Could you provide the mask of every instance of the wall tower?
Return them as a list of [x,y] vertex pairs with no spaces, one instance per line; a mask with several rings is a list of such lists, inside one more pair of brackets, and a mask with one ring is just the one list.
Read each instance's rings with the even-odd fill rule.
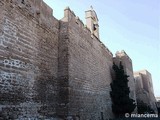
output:
[[135,82],[133,72],[132,61],[129,56],[128,56],[124,50],[120,51],[117,51],[114,58],[113,59],[113,60],[115,63],[116,64],[119,66],[119,64],[121,61],[124,68],[125,73],[129,76],[128,81],[129,79],[128,85],[130,89],[130,98],[134,99],[136,101],[135,86]]
[[96,12],[94,11],[92,6],[91,5],[90,10],[86,11],[85,12],[86,19],[87,29],[88,27],[92,34],[94,34],[98,39],[99,37],[99,29],[98,18]]

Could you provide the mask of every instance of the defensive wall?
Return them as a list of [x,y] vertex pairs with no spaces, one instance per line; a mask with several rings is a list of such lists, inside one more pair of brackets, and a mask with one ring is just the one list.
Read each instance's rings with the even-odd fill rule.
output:
[[71,117],[78,119],[92,119],[109,118],[113,116],[111,110],[111,101],[109,96],[111,77],[110,71],[112,64],[112,54],[99,40],[94,34],[91,34],[90,30],[83,24],[79,18],[75,16],[73,12],[68,8],[65,9],[63,19],[59,21],[52,16],[53,10],[49,7],[41,0],[1,0],[0,3],[0,66],[1,69],[0,74],[0,104],[0,115],[2,119],[20,119],[31,118],[35,119],[60,118],[65,119]]
[[157,113],[156,100],[155,96],[154,95],[153,85],[152,80],[151,74],[146,70],[139,70],[141,71],[134,72],[134,76],[136,83],[136,95],[137,99],[142,101],[147,104]]
[[117,51],[114,58],[113,59],[113,60],[115,63],[116,64],[119,66],[120,61],[121,62],[124,68],[125,73],[129,76],[128,79],[129,80],[128,85],[130,89],[130,97],[135,100],[136,103],[136,95],[135,91],[136,93],[135,88],[135,81],[134,77],[133,72],[132,60],[131,59],[124,50],[121,51]]
[[64,16],[61,20],[57,20],[53,15],[53,10],[41,0],[1,0],[0,3],[0,99],[0,119],[46,119],[65,120],[63,119],[72,120],[95,120],[113,118],[114,116],[111,107],[111,99],[109,94],[110,90],[110,85],[113,76],[112,65],[114,61],[118,65],[121,60],[125,70],[125,71],[129,76],[129,85],[131,92],[130,96],[135,100],[135,81],[133,77],[133,73],[132,62],[128,55],[123,51],[117,52],[115,58],[109,50],[99,39],[99,29],[97,16],[94,10],[86,11],[87,26],[67,7],[64,11]]
[[[96,120],[103,118],[112,118],[111,105],[111,101],[109,93],[110,89],[111,75],[111,70],[113,62],[112,58],[113,58],[112,54],[100,41],[94,34],[91,34],[90,30],[86,27],[84,25],[78,17],[76,17],[74,13],[68,8],[66,8],[64,13],[64,18],[60,22],[60,35],[59,56],[66,56],[61,59],[63,63],[59,62],[59,63],[62,68],[66,68],[63,75],[60,72],[60,75],[68,79],[65,79],[66,82],[65,85],[61,90],[68,91],[69,96],[65,99],[63,99],[66,108],[69,115],[78,117],[83,120],[91,119]],[[64,64],[64,60],[68,64]],[[60,52],[64,50],[66,52]],[[62,108],[60,111],[62,112]]]
[[58,91],[57,79],[58,69],[58,47],[59,21],[52,16],[52,9],[47,6],[42,0],[1,0],[0,3],[0,105],[0,113],[1,119],[15,119],[36,118],[38,119],[43,118],[47,118],[55,115],[56,111]]

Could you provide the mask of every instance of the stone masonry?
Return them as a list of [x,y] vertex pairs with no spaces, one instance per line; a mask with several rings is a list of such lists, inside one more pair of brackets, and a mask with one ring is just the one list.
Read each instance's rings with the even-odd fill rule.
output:
[[113,59],[114,63],[115,62],[118,66],[120,62],[121,62],[124,68],[125,73],[129,76],[128,80],[129,80],[128,84],[130,88],[130,97],[136,101],[136,95],[135,91],[136,93],[135,88],[135,81],[133,73],[132,61],[129,56],[128,56],[124,50],[120,51],[119,53],[119,50],[116,54],[116,55]]
[[156,97],[155,99],[154,93],[152,79],[151,74],[146,70],[142,70],[140,71],[134,72],[134,75],[136,83],[136,95],[137,99],[142,101],[147,104],[151,106],[152,109],[156,112],[157,112],[156,101]]
[[[69,94],[67,98],[63,99],[63,105],[67,110],[66,115],[74,116],[79,119],[86,120],[92,119],[93,120],[97,120],[103,118],[108,118],[112,117],[111,106],[111,100],[109,96],[111,78],[111,74],[110,70],[113,64],[111,52],[107,49],[103,45],[96,36],[92,35],[88,28],[85,28],[82,22],[74,14],[69,8],[66,8],[64,18],[60,22],[60,27],[62,27],[60,33],[61,33],[59,41],[60,43],[59,49],[60,51],[60,56],[64,56],[63,61],[67,61],[68,64],[58,63],[65,69],[64,74],[60,73],[61,77],[63,76],[64,80],[61,90],[67,94]],[[63,48],[65,52],[61,52]],[[61,112],[65,109],[61,110]],[[65,113],[61,113],[62,115]],[[67,29],[62,29],[65,28]]]
[[121,60],[125,70],[125,71],[129,76],[130,97],[136,100],[135,87],[136,85],[133,74],[132,62],[128,55],[123,51],[117,52],[115,58],[106,46],[99,40],[99,30],[98,19],[96,13],[93,9],[86,11],[86,25],[67,7],[64,11],[64,16],[61,20],[57,20],[53,15],[53,10],[41,0],[0,0],[0,119],[5,120],[14,119],[21,120],[30,119],[37,120],[41,119],[60,120],[104,120],[110,118],[114,118],[111,108],[112,104],[110,96],[110,84],[114,75],[112,67],[114,61],[118,66]]
[[31,1],[23,0],[0,0],[0,105],[0,115],[1,119],[10,119],[41,118],[47,118],[55,115],[56,111],[57,100],[58,90],[57,80],[58,68],[58,47],[59,21],[52,16],[52,10],[44,2],[40,0]]

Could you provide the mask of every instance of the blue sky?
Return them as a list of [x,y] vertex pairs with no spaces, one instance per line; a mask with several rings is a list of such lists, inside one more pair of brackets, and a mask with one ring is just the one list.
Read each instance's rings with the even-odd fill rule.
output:
[[152,74],[153,86],[154,86],[155,96],[160,96],[160,63],[157,62],[160,61],[160,0],[99,0],[101,1],[93,0],[80,0],[82,1],[74,0],[44,0],[53,10],[53,14],[57,19],[61,19],[64,14],[64,10],[68,5],[72,11],[73,10],[76,15],[85,23],[85,11],[89,9],[91,5],[96,12],[99,19],[100,33],[100,39],[110,50],[114,55],[117,50],[125,50],[132,60],[133,67],[135,71],[146,69]]

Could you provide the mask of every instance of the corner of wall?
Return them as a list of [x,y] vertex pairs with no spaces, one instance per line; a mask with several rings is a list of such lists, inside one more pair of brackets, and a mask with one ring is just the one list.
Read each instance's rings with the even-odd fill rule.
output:
[[73,11],[70,11],[72,10],[68,7],[67,6],[64,10],[64,16],[61,20],[65,22],[69,22],[71,19],[76,17],[76,16]]

